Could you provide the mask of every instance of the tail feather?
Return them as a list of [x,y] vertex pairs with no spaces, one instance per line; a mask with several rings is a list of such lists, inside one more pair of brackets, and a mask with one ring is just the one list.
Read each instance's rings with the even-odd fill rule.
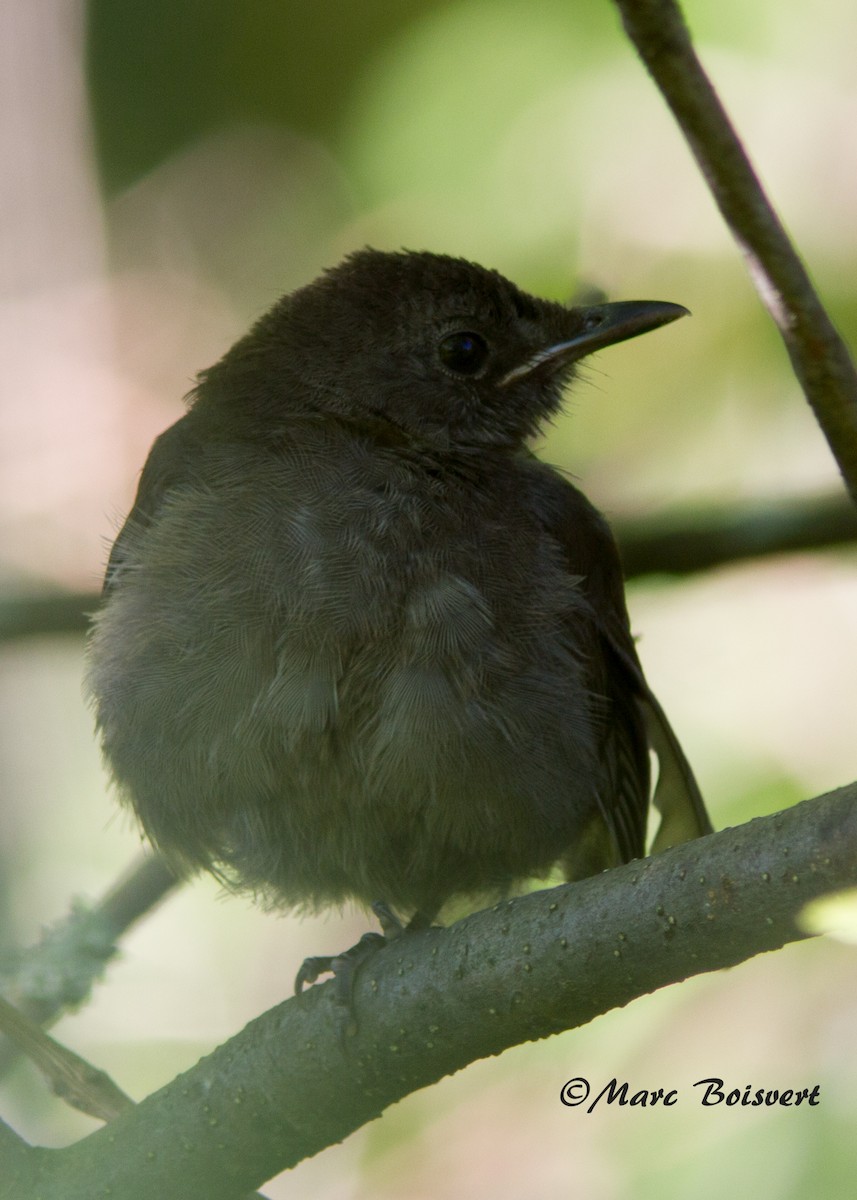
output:
[[652,845],[651,853],[657,853],[670,847],[714,832],[692,769],[664,712],[654,695],[648,690],[638,700],[645,723],[650,744],[658,759],[658,777],[652,801],[660,814],[660,824]]

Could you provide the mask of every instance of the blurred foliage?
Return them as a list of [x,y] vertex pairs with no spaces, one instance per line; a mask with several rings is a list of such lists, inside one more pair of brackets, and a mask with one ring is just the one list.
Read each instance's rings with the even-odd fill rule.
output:
[[[85,69],[99,189],[93,189],[91,281],[47,295],[22,286],[9,337],[23,348],[13,428],[25,450],[16,466],[14,555],[34,575],[93,585],[112,522],[102,514],[127,510],[139,465],[154,434],[177,416],[195,371],[213,361],[273,299],[364,242],[455,252],[499,268],[532,290],[562,298],[589,282],[618,298],[644,294],[686,303],[695,317],[589,362],[543,448],[609,513],[837,487],[836,471],[791,375],[785,354],[665,107],[632,54],[609,0],[316,0],[91,0],[85,7]],[[379,1122],[264,1190],[273,1197],[567,1197],[711,1196],[730,1188],[772,1200],[845,1195],[854,1173],[854,1106],[857,969],[847,949],[821,940],[659,993],[577,1031],[479,1065],[397,1106]],[[770,810],[854,776],[853,673],[857,636],[854,558],[810,555],[712,573],[678,586],[651,580],[633,589],[629,603],[647,671],[696,764],[718,826]],[[686,11],[707,66],[844,332],[857,333],[855,5],[837,0],[811,10],[773,0],[687,0]],[[143,1096],[285,992],[301,958],[349,946],[367,926],[364,916],[280,922],[197,883],[143,924],[92,1005],[57,1031]],[[80,688],[80,647],[34,641],[4,651],[2,748],[9,883],[2,883],[17,941],[31,941],[82,886],[97,895],[136,849],[137,837],[108,801]],[[702,1111],[692,1100],[670,1111],[570,1113],[557,1100],[562,1081],[577,1074],[687,1090],[702,1075],[734,1076],[736,1086],[822,1085],[823,1105],[813,1110]],[[29,64],[23,114],[46,105],[43,130],[58,129],[85,173],[91,145],[50,106],[61,68],[79,71],[73,38],[68,62],[50,58],[55,38]],[[45,213],[32,238],[33,254],[88,244],[68,218],[70,186],[51,176],[21,207]],[[51,1142],[80,1135],[84,1118],[62,1116],[21,1067],[14,1117],[28,1134]],[[34,175],[44,149],[26,132],[14,149]],[[110,337],[84,344],[104,311]],[[54,263],[33,265],[40,288]],[[52,325],[66,304],[73,323]]]
[[279,124],[326,140],[334,136],[348,107],[350,91],[364,67],[367,47],[378,47],[423,14],[443,6],[443,0],[424,0],[404,5],[393,0],[323,0],[318,4],[307,0],[255,0],[244,6],[232,0],[122,0],[90,0],[88,7],[88,66],[100,167],[107,191],[114,192],[133,183],[185,144],[224,124],[248,122]]
[[[434,143],[438,121],[446,123],[449,164],[466,166],[493,131],[501,130],[530,97],[583,71],[589,71],[621,49],[616,14],[609,4],[591,0],[571,4],[550,0],[524,7],[509,0],[480,0],[462,5],[443,0],[363,0],[358,6],[345,0],[256,0],[240,7],[232,0],[122,0],[88,0],[88,69],[99,163],[109,194],[135,182],[182,146],[221,125],[250,121],[277,124],[336,143],[348,125],[354,90],[369,76],[375,101],[388,87],[377,79],[378,70],[392,77],[388,85],[411,100],[416,92],[425,101],[421,121],[413,123],[414,105],[405,106],[412,133],[403,149],[419,156],[427,138]],[[770,6],[706,2],[689,5],[698,35],[762,50],[769,36],[772,13]],[[423,155],[427,170],[434,174],[440,165]]]

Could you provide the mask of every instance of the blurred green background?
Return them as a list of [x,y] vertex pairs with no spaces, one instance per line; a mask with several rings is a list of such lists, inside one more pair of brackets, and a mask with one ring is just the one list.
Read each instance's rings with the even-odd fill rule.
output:
[[[632,54],[608,0],[282,2],[9,0],[0,13],[0,131],[4,152],[0,342],[5,386],[0,399],[0,582],[9,597],[47,586],[97,588],[107,545],[132,498],[138,471],[154,435],[178,416],[191,383],[270,302],[358,246],[427,248],[474,258],[542,294],[566,299],[578,286],[600,286],[613,298],[654,297],[687,304],[694,318],[595,358],[542,446],[609,515],[692,511],[708,502],[810,494],[838,487],[835,468],[790,373],[786,356],[667,111]],[[654,994],[583,1029],[488,1060],[401,1104],[355,1137],[267,1186],[269,1197],[593,1198],[710,1197],[732,1189],[764,1200],[851,1195],[855,1169],[857,966],[853,950],[828,938]],[[855,776],[857,558],[844,550],[724,568],[683,582],[653,577],[632,586],[628,600],[645,667],[691,756],[718,827],[781,807]],[[853,343],[857,324],[857,84],[853,67],[857,8],[843,0],[813,8],[767,0],[690,0],[685,9],[705,61],[838,324]],[[274,918],[200,880],[136,929],[91,1005],[60,1023],[55,1033],[140,1098],[290,991],[295,968],[306,954],[342,949],[368,926],[362,914]],[[1,947],[32,942],[77,892],[95,896],[110,884],[139,844],[128,819],[115,814],[81,695],[82,645],[74,637],[24,639],[2,647]],[[60,1145],[93,1126],[47,1097],[36,1075],[23,1066],[0,1085],[0,1111],[29,1138]],[[572,1075],[681,1092],[673,1109],[563,1109],[558,1090]],[[700,1109],[691,1084],[713,1074],[738,1087],[822,1087],[819,1108]]]

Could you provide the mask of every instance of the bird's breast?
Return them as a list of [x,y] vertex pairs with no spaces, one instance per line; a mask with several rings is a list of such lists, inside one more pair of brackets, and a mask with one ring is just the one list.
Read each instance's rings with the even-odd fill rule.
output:
[[505,485],[421,474],[418,465],[388,463],[353,450],[337,456],[282,455],[214,460],[201,480],[174,490],[150,525],[129,537],[124,571],[97,623],[92,642],[92,680],[107,754],[157,839],[159,820],[202,824],[202,813],[221,805],[223,817],[206,819],[205,830],[228,824],[220,840],[257,839],[246,823],[280,803],[293,840],[313,833],[318,854],[327,836],[339,844],[361,810],[366,821],[413,830],[414,817],[443,842],[456,811],[455,837],[464,845],[517,820],[523,833],[567,791],[569,775],[585,775],[594,754],[580,631],[581,596],[555,548]]

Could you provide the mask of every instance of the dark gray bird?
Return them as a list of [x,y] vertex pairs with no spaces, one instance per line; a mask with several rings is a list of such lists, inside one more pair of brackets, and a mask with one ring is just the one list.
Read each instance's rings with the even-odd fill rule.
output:
[[452,898],[491,898],[558,864],[573,879],[643,855],[650,791],[649,748],[659,755],[657,802],[663,817],[655,849],[706,833],[711,827],[689,765],[643,674],[629,628],[617,551],[606,523],[581,492],[527,450],[527,441],[559,408],[564,387],[583,355],[673,321],[686,310],[657,301],[566,307],[529,296],[494,271],[436,254],[361,251],[278,303],[215,366],[200,374],[187,414],[156,440],[143,472],[135,504],[114,545],[91,639],[89,682],[106,757],[124,799],[133,807],[151,841],[182,867],[205,867],[281,906],[383,901],[401,916],[430,921]]

